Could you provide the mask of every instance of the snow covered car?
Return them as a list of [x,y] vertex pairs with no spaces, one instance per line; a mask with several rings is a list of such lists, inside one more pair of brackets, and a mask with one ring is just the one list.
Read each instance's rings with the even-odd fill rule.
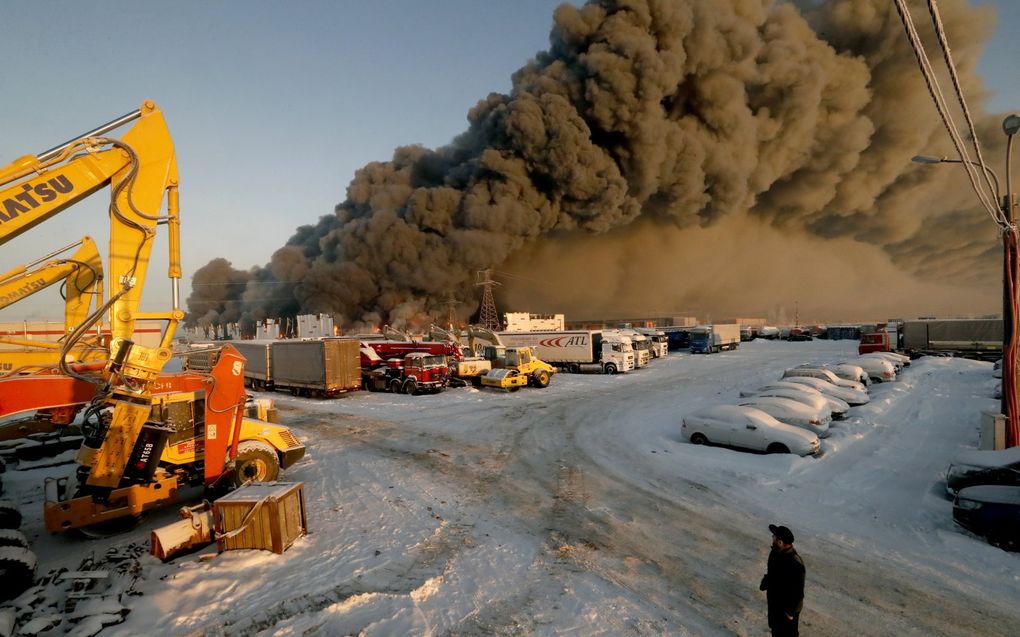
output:
[[836,418],[828,399],[816,391],[806,387],[798,388],[788,388],[780,387],[771,389],[760,388],[756,390],[745,390],[740,392],[740,397],[745,398],[758,396],[783,398],[795,401],[815,409],[819,409],[831,419]]
[[870,352],[860,355],[863,357],[879,358],[891,362],[896,368],[898,370],[910,365],[911,360],[909,356],[907,356],[893,352]]
[[802,429],[785,424],[758,409],[733,405],[717,405],[683,417],[681,429],[683,435],[694,445],[709,443],[775,453],[793,453],[804,456],[817,454],[820,450],[820,443],[817,436]]
[[837,377],[848,380],[860,383],[866,387],[870,384],[871,380],[868,374],[863,367],[853,362],[843,362],[836,364],[826,364],[820,365],[823,369],[827,369],[833,372]]
[[780,422],[806,430],[821,438],[828,436],[831,419],[831,411],[827,405],[822,408],[810,407],[802,403],[787,398],[759,396],[742,398],[737,404],[741,406],[752,407],[765,412]]
[[806,376],[816,378],[830,383],[837,386],[862,392],[866,392],[867,388],[861,383],[841,378],[831,371],[820,367],[806,366],[799,366],[785,371],[782,378],[787,379],[794,377]]
[[823,394],[841,399],[851,406],[856,406],[865,404],[869,402],[870,398],[866,392],[838,386],[828,381],[813,377],[807,376],[791,376],[783,379],[787,381],[805,385],[813,388],[819,391]]
[[1009,551],[1020,551],[1020,487],[999,485],[980,485],[961,489],[954,500],[953,513],[954,522],[979,535],[985,536],[990,544]]
[[869,357],[863,356],[848,362],[863,368],[873,382],[888,382],[896,379],[896,368],[890,361],[876,357]]
[[978,485],[999,485],[1020,486],[1020,446],[999,450],[970,450],[959,455],[950,464],[946,473],[946,487],[950,495],[954,495],[963,488]]
[[[800,383],[795,383],[787,381],[774,381],[760,387],[754,392],[746,392],[748,394],[769,391],[789,390],[810,396],[817,396],[828,402],[829,407],[832,411],[832,415],[833,419],[840,419],[844,418],[850,406],[847,402],[841,399],[828,395],[822,393],[816,389]],[[742,392],[740,396],[745,396],[745,392]]]

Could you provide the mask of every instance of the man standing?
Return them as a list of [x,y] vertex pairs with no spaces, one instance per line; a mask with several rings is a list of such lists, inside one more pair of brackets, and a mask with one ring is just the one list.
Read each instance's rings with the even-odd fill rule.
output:
[[768,558],[767,571],[760,584],[760,590],[766,591],[768,608],[768,624],[774,637],[799,637],[799,617],[803,604],[805,576],[805,567],[801,558],[793,546],[794,538],[792,531],[785,526],[769,525],[769,529],[772,533],[772,548]]

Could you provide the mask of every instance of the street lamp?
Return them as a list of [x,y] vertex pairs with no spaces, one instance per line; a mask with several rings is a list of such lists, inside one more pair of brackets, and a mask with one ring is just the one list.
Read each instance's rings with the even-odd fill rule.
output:
[[[1012,114],[1003,119],[1002,128],[1007,137],[1006,160],[1006,193],[1001,192],[998,178],[993,170],[982,163],[966,160],[966,163],[980,167],[991,179],[994,185],[996,198],[1005,224],[1002,228],[1003,240],[1003,344],[1002,387],[1000,409],[1006,417],[1006,447],[1020,446],[1020,400],[1017,383],[1017,342],[1013,339],[1017,332],[1017,295],[1020,282],[1020,263],[1018,259],[1017,232],[1013,224],[1015,203],[1011,182],[1011,149],[1014,135],[1020,132],[1020,116]],[[965,160],[922,156],[912,157],[912,162],[926,164],[951,163],[965,163]]]

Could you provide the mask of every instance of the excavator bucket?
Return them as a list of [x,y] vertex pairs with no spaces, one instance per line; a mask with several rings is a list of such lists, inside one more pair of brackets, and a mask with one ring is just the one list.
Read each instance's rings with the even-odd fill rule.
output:
[[152,555],[165,562],[179,555],[211,544],[214,540],[213,530],[214,526],[213,512],[210,503],[206,501],[196,507],[183,507],[180,512],[182,519],[172,524],[161,527],[152,531],[150,541],[150,551]]

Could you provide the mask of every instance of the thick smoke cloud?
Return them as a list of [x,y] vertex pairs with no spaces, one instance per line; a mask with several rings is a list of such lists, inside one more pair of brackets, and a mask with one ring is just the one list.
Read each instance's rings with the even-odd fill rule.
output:
[[[515,74],[510,95],[491,94],[468,112],[469,129],[447,146],[434,150],[411,146],[397,149],[391,161],[371,163],[358,171],[335,213],[299,230],[237,297],[251,316],[280,316],[298,311],[331,313],[345,324],[427,323],[449,296],[462,301],[462,319],[477,306],[476,270],[497,267],[519,274],[504,290],[516,309],[581,313],[673,313],[695,303],[697,313],[766,311],[775,318],[782,308],[751,295],[759,305],[741,306],[747,282],[727,274],[727,286],[711,286],[713,271],[702,271],[694,255],[733,254],[734,263],[763,274],[783,265],[808,267],[819,257],[839,275],[867,272],[876,277],[872,291],[893,309],[917,295],[953,295],[972,309],[995,296],[999,279],[995,230],[958,173],[949,167],[917,167],[908,160],[915,154],[951,155],[946,134],[936,115],[892,3],[884,0],[781,3],[764,0],[603,0],[557,8],[549,46]],[[984,91],[973,70],[992,17],[960,0],[942,0],[939,5],[973,109]],[[813,298],[831,313],[861,306],[839,305],[840,295],[802,288],[807,281],[821,289],[819,278],[798,279],[796,270],[770,277],[776,294]],[[1002,137],[995,118],[979,117],[988,157],[1000,157]],[[827,282],[845,297],[869,283],[857,277],[837,276]],[[693,268],[665,286],[660,278],[673,262]],[[560,294],[555,288],[567,278],[579,292]],[[188,304],[194,314],[206,306]],[[715,269],[731,267],[712,259]]]

